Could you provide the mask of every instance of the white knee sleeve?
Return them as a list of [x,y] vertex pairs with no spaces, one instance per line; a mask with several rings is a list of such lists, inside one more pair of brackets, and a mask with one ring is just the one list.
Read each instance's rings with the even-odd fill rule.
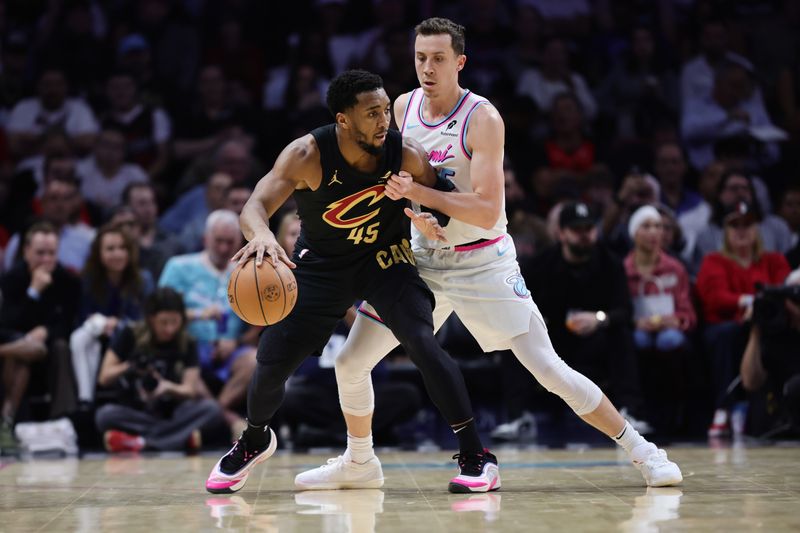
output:
[[359,314],[340,353],[336,359],[335,368],[341,408],[344,413],[356,416],[365,416],[372,413],[374,409],[374,393],[370,374],[375,365],[393,349],[399,343],[387,327]]
[[575,413],[581,416],[592,412],[598,407],[602,399],[603,394],[597,385],[587,378],[567,365],[556,353],[553,348],[544,325],[536,315],[531,315],[531,327],[528,332],[512,339],[512,350],[519,360],[547,390],[561,397]]
[[357,416],[365,416],[371,414],[374,409],[374,393],[370,374],[372,367],[366,367],[358,361],[357,354],[346,350],[347,344],[335,361],[335,369],[339,395],[341,409],[345,413]]

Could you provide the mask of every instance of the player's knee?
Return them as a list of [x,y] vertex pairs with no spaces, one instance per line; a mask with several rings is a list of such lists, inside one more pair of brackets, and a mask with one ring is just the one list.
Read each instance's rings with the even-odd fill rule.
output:
[[419,330],[408,332],[402,335],[402,338],[397,337],[406,352],[416,365],[418,361],[421,363],[431,358],[439,357],[442,351],[437,342],[433,334],[432,329],[428,330]]
[[115,414],[115,407],[111,404],[107,404],[98,409],[95,414],[95,424],[99,431],[103,432],[113,427],[116,421]]
[[549,359],[542,367],[539,381],[548,391],[561,397],[575,413],[581,416],[589,413],[596,409],[602,397],[602,393],[596,384],[569,366],[557,357]]
[[284,362],[272,362],[268,363],[258,359],[253,375],[253,380],[257,383],[257,387],[261,390],[268,391],[273,391],[280,388],[282,389],[295,367]]
[[337,357],[335,363],[335,371],[337,382],[341,384],[346,384],[360,381],[369,376],[372,370],[373,366],[367,363],[360,358],[353,352],[343,350]]

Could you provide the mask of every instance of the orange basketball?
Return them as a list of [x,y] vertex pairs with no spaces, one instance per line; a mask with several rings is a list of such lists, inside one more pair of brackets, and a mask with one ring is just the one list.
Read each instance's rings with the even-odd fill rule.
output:
[[253,325],[263,326],[275,324],[287,316],[293,308],[297,299],[297,283],[292,271],[281,261],[275,268],[265,257],[260,266],[256,267],[255,258],[251,257],[243,264],[238,266],[231,274],[228,285],[228,299],[230,307],[241,319]]

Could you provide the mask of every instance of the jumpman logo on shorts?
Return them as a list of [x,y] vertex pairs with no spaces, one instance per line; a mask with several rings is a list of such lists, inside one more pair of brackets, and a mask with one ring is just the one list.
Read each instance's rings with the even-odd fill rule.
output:
[[328,184],[328,186],[330,186],[334,184],[334,183],[343,184],[339,179],[338,181],[337,173],[338,175],[338,170],[336,170],[331,180]]

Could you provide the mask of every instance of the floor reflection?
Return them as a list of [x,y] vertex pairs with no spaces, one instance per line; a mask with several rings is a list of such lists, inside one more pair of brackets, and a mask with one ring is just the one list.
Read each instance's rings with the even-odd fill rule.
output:
[[376,515],[383,512],[384,493],[380,490],[351,490],[307,491],[295,494],[295,503],[304,507],[296,511],[298,514],[313,515],[322,515],[323,519],[319,531],[325,533],[374,533],[376,523]]
[[475,494],[463,499],[456,501],[451,504],[451,510],[455,512],[480,512],[484,513],[484,519],[489,522],[494,521],[498,518],[501,508],[501,501],[502,495],[497,493],[487,494]]
[[77,457],[70,457],[62,459],[38,459],[20,463],[16,483],[20,486],[32,485],[57,486],[68,486],[78,477],[80,461]]
[[215,527],[222,530],[240,530],[255,531],[267,533],[277,533],[279,529],[277,522],[277,516],[273,514],[254,514],[254,506],[250,504],[240,495],[226,496],[213,497],[206,499],[206,505],[210,510],[211,518],[215,520]]
[[683,494],[681,489],[673,487],[648,487],[645,494],[635,498],[633,511],[630,519],[620,524],[620,529],[625,532],[636,533],[645,533],[658,532],[663,525],[659,523],[679,518],[680,501]]

